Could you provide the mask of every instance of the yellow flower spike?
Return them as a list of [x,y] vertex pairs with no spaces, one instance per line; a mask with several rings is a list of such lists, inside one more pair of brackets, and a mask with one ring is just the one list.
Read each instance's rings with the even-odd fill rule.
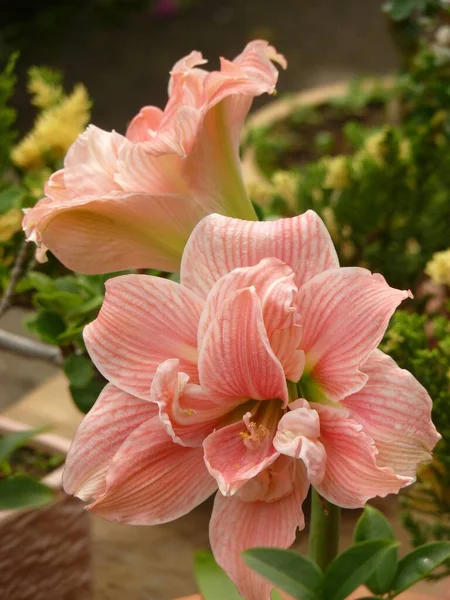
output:
[[324,188],[337,189],[342,189],[347,188],[350,182],[347,160],[346,156],[337,156],[327,160],[327,168],[328,168],[324,183]]
[[425,268],[425,272],[435,284],[441,285],[443,284],[450,285],[450,248],[447,250],[435,253],[431,259],[427,264]]
[[7,212],[0,216],[0,242],[5,242],[10,240],[15,233],[21,229],[21,225],[23,217],[23,214],[21,210],[17,208],[12,208]]

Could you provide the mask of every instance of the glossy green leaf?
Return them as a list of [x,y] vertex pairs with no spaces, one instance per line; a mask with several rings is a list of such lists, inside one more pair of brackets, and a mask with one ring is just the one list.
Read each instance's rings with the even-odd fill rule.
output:
[[397,572],[392,587],[396,595],[407,589],[425,577],[445,561],[450,559],[450,542],[445,542],[434,542],[425,544],[415,549],[399,561]]
[[71,385],[75,387],[86,387],[93,378],[94,374],[94,369],[91,360],[85,355],[71,355],[64,361],[64,370],[68,378]]
[[197,583],[204,600],[241,600],[241,596],[238,593],[233,583],[224,572],[217,564],[211,552],[200,551],[195,554],[194,572]]
[[74,402],[81,412],[86,413],[91,409],[106,384],[105,379],[92,379],[87,385],[82,387],[71,385],[69,387],[70,392],[74,401]]
[[244,559],[248,566],[267,579],[283,591],[300,600],[317,600],[320,596],[323,579],[323,574],[319,567],[310,559],[292,550],[284,550],[273,548],[254,548],[243,553]]
[[368,540],[368,541],[357,543],[339,555],[333,560],[325,574],[324,583],[324,593],[323,595],[326,600],[344,600],[359,586],[365,583],[372,574],[385,553],[392,548],[394,542],[387,540]]
[[43,506],[50,503],[53,499],[56,492],[36,479],[24,474],[18,474],[7,478],[0,480],[0,510],[8,510]]
[[0,438],[0,463],[6,459],[18,448],[24,445],[24,444],[35,436],[43,431],[43,428],[37,428],[39,429],[34,429],[6,434]]
[[[356,525],[354,533],[354,540],[356,543],[374,539],[395,540],[395,535],[389,523],[383,514],[373,507],[366,505],[363,513]],[[386,551],[373,573],[364,583],[372,593],[381,595],[387,593],[390,589],[397,569],[398,561],[398,548],[395,546]]]
[[52,344],[57,344],[59,335],[65,331],[66,326],[62,317],[57,313],[47,310],[42,310],[37,315],[30,319],[27,319],[26,323],[28,328],[35,333],[45,342]]

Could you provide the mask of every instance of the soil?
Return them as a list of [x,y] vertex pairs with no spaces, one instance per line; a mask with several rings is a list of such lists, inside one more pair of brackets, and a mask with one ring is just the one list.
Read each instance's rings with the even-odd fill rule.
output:
[[[9,466],[11,470],[7,475],[24,474],[40,479],[52,472],[64,462],[64,456],[60,454],[51,454],[47,452],[39,450],[30,446],[23,446],[13,451],[7,460]],[[0,471],[0,480],[7,476],[4,471]],[[1,439],[5,436],[0,436],[0,441]]]

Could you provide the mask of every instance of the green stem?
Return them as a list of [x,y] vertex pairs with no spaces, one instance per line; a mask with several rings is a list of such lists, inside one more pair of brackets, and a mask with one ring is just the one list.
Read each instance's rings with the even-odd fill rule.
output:
[[315,561],[324,572],[329,564],[338,553],[339,543],[340,517],[340,508],[323,499],[315,489],[312,489],[311,506],[311,513],[308,554],[311,559]]

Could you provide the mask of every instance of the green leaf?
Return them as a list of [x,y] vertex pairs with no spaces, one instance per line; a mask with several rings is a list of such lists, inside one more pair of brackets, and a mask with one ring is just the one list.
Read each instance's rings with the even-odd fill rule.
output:
[[42,273],[36,272],[30,272],[26,277],[19,281],[16,287],[16,293],[22,293],[34,289],[40,292],[50,293],[55,290],[55,286],[53,280],[49,276]]
[[445,561],[450,558],[450,542],[431,542],[423,545],[415,549],[399,561],[397,572],[391,589],[395,591],[396,596],[413,585],[425,577]]
[[241,600],[241,596],[238,595],[236,588],[232,582],[221,568],[217,565],[211,552],[201,551],[196,553],[194,567],[196,580],[199,588],[204,600]]
[[27,320],[27,325],[29,329],[35,333],[44,341],[51,344],[57,344],[59,335],[60,335],[65,331],[66,327],[64,320],[59,314],[48,310],[41,310],[34,318]]
[[10,434],[6,434],[0,438],[0,463],[6,459],[18,448],[24,445],[28,441],[38,434],[42,432],[44,428],[38,428],[29,430],[16,432]]
[[[366,505],[363,513],[356,525],[354,533],[354,540],[356,543],[374,539],[395,540],[395,535],[389,523],[382,513],[373,507]],[[375,594],[381,595],[387,593],[390,589],[397,569],[398,561],[398,551],[397,547],[393,547],[387,551],[372,574],[365,582],[366,586]]]
[[69,387],[74,402],[81,412],[86,414],[93,406],[99,395],[105,386],[106,380],[92,379],[86,386],[82,387],[71,385]]
[[325,575],[324,582],[324,597],[327,600],[344,600],[359,586],[365,583],[372,574],[380,560],[389,549],[391,549],[394,543],[389,540],[368,540],[368,541],[357,543],[336,557],[331,563]]
[[94,374],[94,369],[92,363],[88,357],[84,355],[71,355],[64,361],[64,370],[68,378],[71,385],[78,388],[85,388],[93,378]]
[[280,593],[275,590],[273,590],[271,596],[271,600],[283,600],[283,598],[281,597]]
[[73,310],[78,308],[83,303],[83,299],[80,295],[69,292],[59,291],[53,291],[48,293],[44,292],[38,292],[33,297],[33,302],[37,308],[43,308],[51,311],[56,309],[63,312],[72,314]]
[[8,510],[41,506],[49,504],[53,499],[56,492],[36,479],[27,475],[22,474],[19,474],[0,480],[0,510]]
[[303,600],[315,600],[319,598],[323,579],[323,574],[319,567],[310,559],[290,550],[284,550],[273,548],[254,548],[243,553],[243,557],[248,566],[273,583],[279,588],[298,599]]
[[9,186],[0,190],[0,215],[7,213],[10,209],[15,208],[20,208],[22,200],[24,196],[24,191],[21,187],[14,185]]

